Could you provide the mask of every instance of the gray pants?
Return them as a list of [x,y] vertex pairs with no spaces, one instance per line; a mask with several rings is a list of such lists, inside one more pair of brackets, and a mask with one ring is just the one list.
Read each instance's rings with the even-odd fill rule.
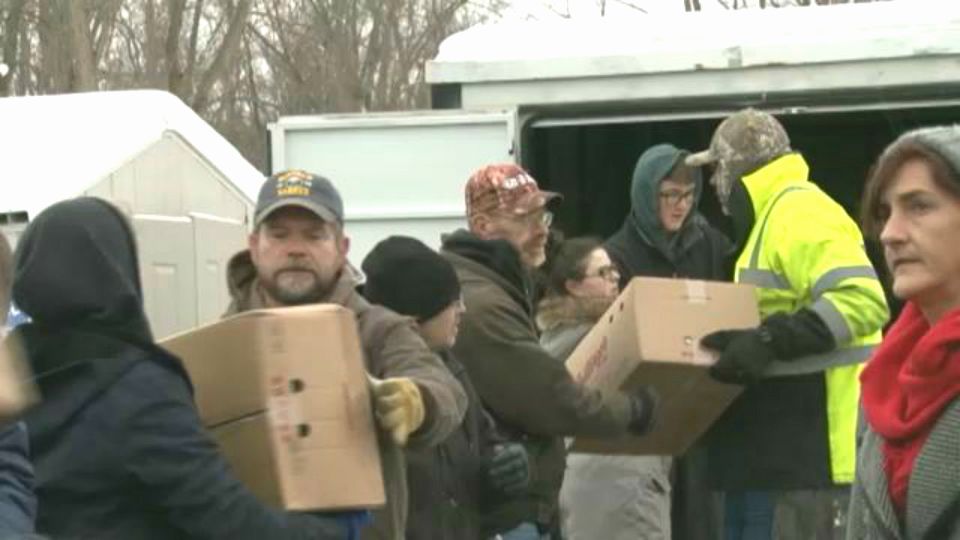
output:
[[565,540],[669,540],[671,536],[669,471],[671,458],[655,456],[598,456],[572,453],[568,458],[566,472],[560,498],[561,525]]

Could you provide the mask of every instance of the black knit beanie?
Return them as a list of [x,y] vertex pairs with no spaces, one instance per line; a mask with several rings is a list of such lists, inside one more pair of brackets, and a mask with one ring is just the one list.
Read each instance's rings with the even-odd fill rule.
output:
[[367,278],[363,290],[364,295],[370,302],[384,306],[400,314],[413,317],[421,322],[436,316],[460,297],[460,284],[452,265],[440,255],[419,240],[403,236],[391,236],[377,244],[363,261],[361,267]]

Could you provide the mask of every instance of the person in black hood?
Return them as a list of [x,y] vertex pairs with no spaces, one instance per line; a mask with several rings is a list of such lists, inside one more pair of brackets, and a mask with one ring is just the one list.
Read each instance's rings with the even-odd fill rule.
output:
[[124,216],[107,202],[93,198],[79,198],[55,204],[37,216],[26,230],[16,250],[13,295],[16,303],[33,321],[17,327],[43,400],[25,415],[37,478],[38,532],[55,537],[111,539],[232,538],[345,538],[340,525],[323,517],[278,512],[259,503],[234,476],[201,423],[192,400],[192,387],[180,360],[155,345],[144,311],[134,236]]
[[[684,159],[690,153],[669,144],[660,144],[647,149],[639,158],[633,173],[631,188],[632,207],[621,229],[606,241],[605,248],[620,272],[622,289],[636,276],[685,278],[724,281],[731,279],[728,259],[732,246],[728,239],[710,224],[697,210],[702,188],[700,169],[684,165]],[[718,511],[712,508],[710,491],[706,479],[706,452],[702,445],[697,445],[684,456],[674,461],[674,479],[672,493],[673,537],[679,540],[716,538],[712,518]],[[658,496],[671,497],[668,491]],[[668,467],[671,461],[665,458],[664,462]]]
[[485,166],[472,175],[465,190],[469,229],[457,231],[444,238],[442,252],[458,274],[466,307],[453,353],[464,365],[482,401],[497,421],[499,429],[514,440],[525,441],[532,458],[534,481],[530,493],[504,503],[484,516],[500,530],[507,525],[516,527],[501,535],[506,540],[536,538],[556,525],[558,497],[565,466],[564,436],[616,437],[631,432],[640,436],[650,428],[655,412],[655,398],[648,388],[639,389],[633,394],[618,392],[607,395],[576,382],[564,366],[541,346],[535,321],[530,272],[544,263],[548,227],[552,217],[545,204],[557,194],[541,191],[533,178],[515,164]]
[[650,148],[641,155],[634,169],[631,186],[631,209],[620,230],[608,239],[604,246],[619,270],[622,288],[635,276],[676,277],[710,280],[730,280],[727,258],[733,246],[726,237],[716,229],[696,210],[702,191],[702,181],[699,169],[684,165],[683,160],[690,153],[668,144],[660,144]]

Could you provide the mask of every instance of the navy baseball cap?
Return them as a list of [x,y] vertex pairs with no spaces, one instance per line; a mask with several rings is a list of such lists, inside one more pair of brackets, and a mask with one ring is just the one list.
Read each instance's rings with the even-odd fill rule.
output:
[[321,176],[298,169],[292,169],[276,173],[267,178],[259,193],[254,218],[254,227],[259,226],[271,213],[280,208],[294,206],[305,208],[327,222],[335,222],[342,227],[343,223],[343,203],[340,194],[329,180]]

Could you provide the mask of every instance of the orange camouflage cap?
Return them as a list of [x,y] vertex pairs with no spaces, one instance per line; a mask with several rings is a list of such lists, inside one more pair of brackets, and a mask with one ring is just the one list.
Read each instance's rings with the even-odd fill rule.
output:
[[536,180],[522,168],[514,164],[506,163],[484,166],[473,173],[466,184],[465,191],[467,217],[498,211],[512,213],[522,213],[542,207],[550,201],[562,197],[559,193],[540,190]]

